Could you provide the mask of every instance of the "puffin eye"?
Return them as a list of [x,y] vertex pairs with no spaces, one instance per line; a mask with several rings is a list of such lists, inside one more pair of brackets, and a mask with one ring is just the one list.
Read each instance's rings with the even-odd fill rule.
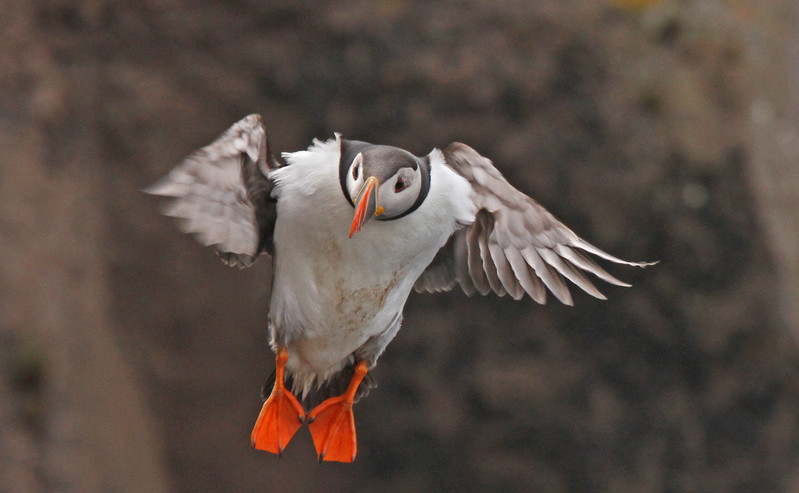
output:
[[403,179],[399,177],[395,183],[394,190],[394,192],[397,193],[405,189],[406,185]]
[[353,169],[352,173],[353,179],[357,180],[359,176],[359,172],[360,164],[357,164],[357,165],[353,167]]

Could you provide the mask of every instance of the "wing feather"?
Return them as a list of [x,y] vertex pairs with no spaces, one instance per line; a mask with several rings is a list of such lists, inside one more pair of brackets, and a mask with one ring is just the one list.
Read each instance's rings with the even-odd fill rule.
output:
[[559,245],[556,249],[557,253],[578,267],[595,275],[608,283],[623,287],[630,287],[631,285],[620,280],[614,277],[593,261],[588,255],[564,245]]
[[213,246],[227,265],[249,266],[263,250],[271,251],[271,240],[276,216],[275,203],[271,196],[273,184],[268,177],[268,171],[279,166],[270,153],[267,134],[259,115],[252,114],[236,123],[209,145],[195,151],[165,177],[144,191],[171,199],[162,210],[165,215],[177,218],[182,231],[191,234],[204,246]]
[[480,221],[475,221],[468,236],[468,269],[471,278],[478,292],[486,296],[491,290],[491,286],[488,280],[487,274],[483,267],[480,251],[480,239],[483,235],[482,225]]
[[454,233],[452,239],[452,267],[455,278],[465,293],[470,297],[477,292],[477,288],[469,271],[469,263],[468,258],[469,254],[466,240],[467,232],[464,228]]
[[578,286],[589,294],[599,299],[607,299],[589,280],[565,260],[553,251],[545,248],[537,248],[536,250],[539,254],[547,263],[553,267],[562,275]]
[[485,231],[489,231],[489,234],[482,234],[477,238],[480,252],[480,257],[482,260],[482,270],[486,275],[491,290],[499,296],[504,296],[506,292],[500,280],[497,272],[497,268],[491,256],[488,244],[488,240],[490,232],[489,217],[485,215],[478,215],[478,220],[485,223],[481,228]]
[[505,255],[504,250],[500,247],[498,243],[489,241],[489,250],[493,261],[496,267],[499,280],[507,293],[516,300],[522,299],[524,291],[520,285]]
[[561,276],[548,264],[542,259],[536,248],[532,246],[529,246],[521,252],[524,258],[550,291],[563,303],[567,305],[573,305],[573,300],[566,284]]
[[478,211],[473,223],[455,234],[439,256],[446,256],[451,262],[446,270],[438,270],[436,277],[423,273],[416,289],[426,280],[425,290],[432,291],[431,280],[435,280],[436,290],[448,290],[458,283],[469,296],[476,292],[485,295],[492,291],[501,296],[507,292],[517,300],[526,292],[536,302],[545,303],[547,287],[562,303],[571,305],[573,300],[564,277],[594,297],[601,299],[606,298],[582,272],[588,272],[609,283],[620,286],[629,286],[608,273],[595,262],[588,253],[608,261],[631,266],[644,267],[655,263],[625,261],[603,251],[582,239],[539,204],[512,186],[489,160],[464,144],[454,142],[443,151],[446,164],[470,183],[473,192],[471,197]]
[[526,293],[535,301],[542,304],[546,303],[546,290],[544,285],[527,263],[520,251],[515,248],[507,248],[504,252],[512,268],[514,273]]

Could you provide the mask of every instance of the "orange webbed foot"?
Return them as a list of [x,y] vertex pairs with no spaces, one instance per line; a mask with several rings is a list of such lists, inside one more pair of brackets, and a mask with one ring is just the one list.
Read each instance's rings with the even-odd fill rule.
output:
[[252,446],[257,449],[275,453],[281,455],[286,446],[299,428],[305,418],[305,412],[298,400],[284,385],[284,369],[289,355],[284,347],[278,353],[276,358],[277,366],[273,390],[263,406],[253,429],[251,437]]
[[308,415],[310,432],[320,461],[335,461],[349,463],[353,461],[357,453],[357,446],[354,417],[352,409],[354,399],[358,386],[365,376],[368,370],[366,363],[362,360],[356,367],[354,375],[346,392],[340,396],[327,399],[312,410]]

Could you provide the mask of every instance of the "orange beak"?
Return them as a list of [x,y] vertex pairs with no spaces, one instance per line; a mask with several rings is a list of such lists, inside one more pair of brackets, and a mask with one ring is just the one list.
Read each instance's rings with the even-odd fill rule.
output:
[[377,199],[379,184],[377,177],[371,176],[365,182],[355,201],[355,214],[349,235],[350,239],[355,233],[360,231],[364,224],[373,217],[380,215],[383,211],[382,207],[377,206]]

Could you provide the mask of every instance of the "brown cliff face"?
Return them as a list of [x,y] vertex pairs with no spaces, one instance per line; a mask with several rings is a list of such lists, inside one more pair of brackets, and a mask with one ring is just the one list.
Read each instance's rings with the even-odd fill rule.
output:
[[[0,426],[0,478],[9,491],[238,491],[344,489],[387,491],[495,490],[526,491],[790,491],[797,486],[799,379],[796,344],[789,330],[796,320],[796,166],[796,86],[792,80],[799,44],[791,34],[797,12],[789,1],[686,2],[442,3],[403,1],[276,5],[266,2],[110,2],[8,1],[0,25]],[[510,180],[590,241],[621,258],[662,261],[650,270],[611,268],[634,288],[603,287],[606,303],[575,293],[575,307],[461,295],[411,296],[402,329],[374,372],[381,386],[355,408],[360,452],[353,466],[317,465],[308,434],[300,431],[281,460],[249,449],[249,433],[260,406],[258,391],[273,364],[266,338],[268,264],[241,271],[229,269],[157,213],[157,201],[138,192],[243,115],[261,112],[277,149],[296,150],[336,130],[351,138],[402,146],[419,154],[457,139],[490,156]]]

